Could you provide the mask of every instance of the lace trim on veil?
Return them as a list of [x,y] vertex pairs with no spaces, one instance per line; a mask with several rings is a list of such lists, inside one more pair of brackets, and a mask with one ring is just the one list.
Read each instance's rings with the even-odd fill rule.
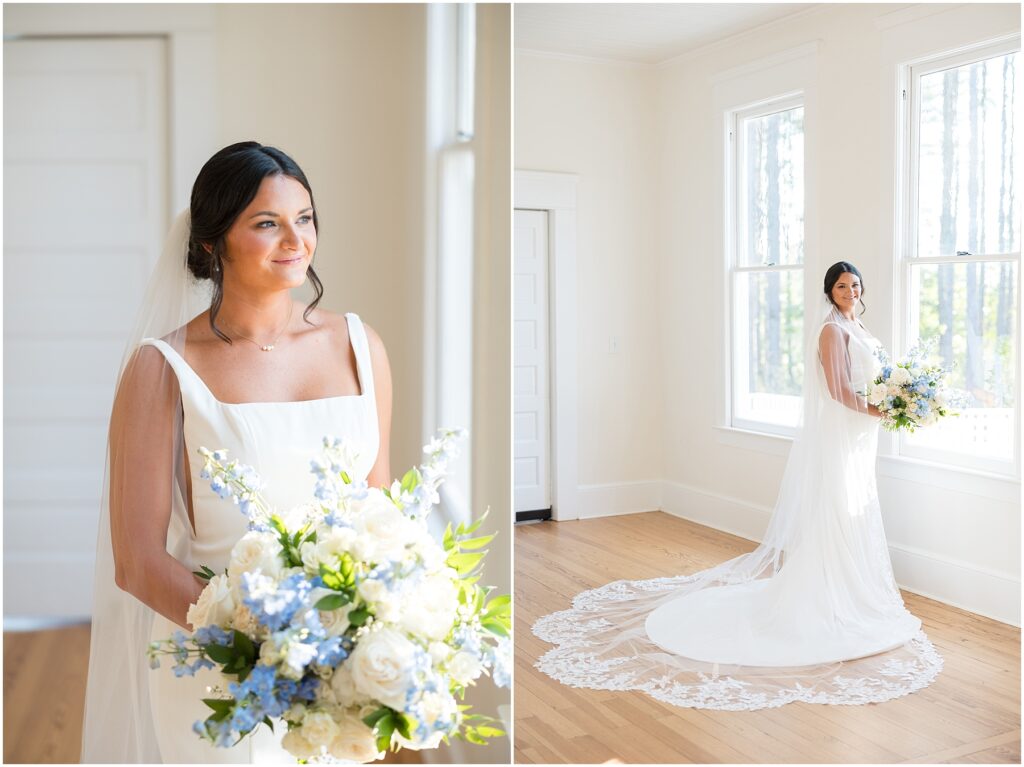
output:
[[790,674],[785,682],[774,676],[772,683],[712,671],[682,671],[664,662],[660,668],[648,658],[638,665],[636,656],[602,657],[596,650],[608,642],[594,640],[597,635],[616,628],[610,621],[597,615],[600,610],[618,602],[632,601],[644,593],[655,594],[673,591],[681,585],[698,580],[702,573],[689,576],[664,577],[633,581],[621,580],[578,594],[573,601],[573,608],[544,616],[532,626],[534,636],[557,646],[544,654],[534,666],[557,681],[572,687],[619,691],[639,691],[668,704],[683,707],[735,711],[774,708],[793,702],[839,705],[858,705],[883,702],[907,695],[931,684],[943,667],[943,660],[922,630],[902,647],[861,661],[871,661],[871,673],[848,673],[847,667],[859,661],[845,661],[807,669],[806,676]]

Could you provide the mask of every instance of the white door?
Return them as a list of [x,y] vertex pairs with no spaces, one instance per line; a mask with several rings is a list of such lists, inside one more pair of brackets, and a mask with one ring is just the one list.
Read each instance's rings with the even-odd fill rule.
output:
[[513,243],[514,251],[513,281],[514,299],[514,488],[516,512],[551,510],[550,429],[548,255],[548,224],[546,211],[515,210]]
[[105,463],[106,432],[117,368],[150,267],[159,254],[167,221],[166,72],[164,43],[159,39],[5,40],[3,84],[4,178],[3,214],[4,418],[4,616],[86,617],[90,614],[99,503]]

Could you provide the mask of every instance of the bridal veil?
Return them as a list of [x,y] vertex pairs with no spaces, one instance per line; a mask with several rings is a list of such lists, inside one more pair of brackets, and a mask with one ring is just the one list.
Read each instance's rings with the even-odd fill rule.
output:
[[566,685],[613,690],[638,690],[673,705],[730,710],[776,707],[794,701],[839,704],[881,702],[929,685],[941,668],[942,660],[902,601],[895,583],[882,524],[875,477],[878,419],[867,413],[862,393],[878,368],[877,343],[858,321],[846,318],[826,303],[806,344],[802,423],[792,445],[777,500],[762,541],[753,551],[699,573],[637,581],[618,581],[578,595],[570,609],[541,618],[532,629],[537,636],[555,645],[535,665]]
[[139,348],[139,342],[146,337],[162,338],[181,353],[184,349],[187,322],[210,306],[209,283],[196,281],[188,271],[186,258],[190,229],[189,209],[185,209],[175,218],[146,289],[120,364],[110,422],[97,543],[89,664],[82,741],[81,762],[161,762],[150,709],[148,680],[150,672],[146,652],[154,611],[117,585],[110,524],[122,516],[116,513],[146,506],[168,513],[167,550],[173,557],[187,542],[191,529],[187,511],[180,393],[174,373],[154,347]]

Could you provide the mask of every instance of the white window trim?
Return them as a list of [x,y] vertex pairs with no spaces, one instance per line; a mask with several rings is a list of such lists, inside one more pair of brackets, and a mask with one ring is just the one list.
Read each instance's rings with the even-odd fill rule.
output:
[[[897,293],[894,297],[894,334],[900,349],[907,349],[913,341],[910,337],[912,303],[909,299],[910,274],[914,265],[953,262],[953,257],[917,257],[916,227],[917,187],[911,180],[917,177],[918,133],[913,117],[919,112],[919,91],[915,84],[921,76],[1020,50],[1020,34],[1013,34],[929,55],[899,64],[897,80],[896,197],[898,201],[894,228],[896,235],[896,281]],[[891,456],[886,456],[887,461],[898,461],[891,466],[910,465],[962,472],[968,475],[1020,481],[1021,434],[1020,414],[1021,402],[1020,358],[1021,348],[1019,317],[1014,349],[1017,372],[1015,384],[1014,446],[1012,460],[1002,461],[907,444],[904,434],[890,437]],[[976,255],[956,258],[955,263],[1011,261],[1017,264],[1017,282],[1018,310],[1021,285],[1021,268],[1020,251],[1008,254]]]
[[[724,213],[726,228],[725,236],[727,269],[728,343],[725,364],[727,394],[725,421],[726,427],[745,433],[761,433],[791,437],[796,434],[796,427],[744,418],[737,416],[735,402],[736,390],[734,377],[739,367],[737,337],[744,329],[736,327],[734,309],[736,275],[744,272],[795,271],[806,273],[806,261],[799,264],[757,265],[738,265],[738,246],[745,223],[739,220],[740,192],[737,175],[743,164],[741,155],[740,124],[743,120],[761,117],[799,107],[806,111],[806,98],[803,90],[783,92],[773,97],[763,98],[753,103],[735,107],[727,111],[726,174],[727,201]],[[806,155],[805,151],[805,173],[806,177]],[[805,286],[805,306],[806,302],[806,279]]]

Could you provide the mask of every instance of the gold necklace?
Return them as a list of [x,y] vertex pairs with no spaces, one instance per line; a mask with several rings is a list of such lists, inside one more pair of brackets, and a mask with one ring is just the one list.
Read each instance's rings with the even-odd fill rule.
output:
[[258,347],[261,351],[268,352],[273,351],[277,342],[283,334],[289,325],[292,316],[294,305],[290,301],[289,311],[289,315],[283,328],[274,339],[272,343],[268,344],[261,344],[253,339],[239,333],[235,332],[238,337],[251,342]]

